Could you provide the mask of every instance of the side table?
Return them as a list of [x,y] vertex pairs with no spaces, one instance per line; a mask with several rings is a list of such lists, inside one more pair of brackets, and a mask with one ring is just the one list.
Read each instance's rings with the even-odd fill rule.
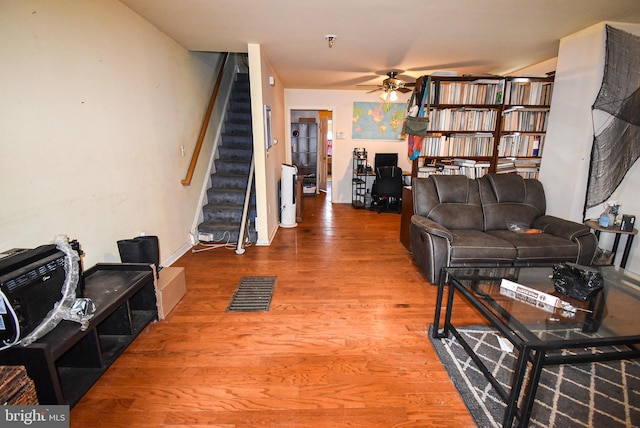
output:
[[621,236],[625,235],[627,236],[624,250],[620,264],[620,268],[625,268],[628,258],[634,237],[639,232],[635,228],[631,231],[624,231],[617,227],[601,227],[596,220],[587,220],[584,224],[593,229],[597,238],[599,238],[601,232],[608,233],[614,233],[615,237],[611,252],[612,250],[612,263],[613,265]]

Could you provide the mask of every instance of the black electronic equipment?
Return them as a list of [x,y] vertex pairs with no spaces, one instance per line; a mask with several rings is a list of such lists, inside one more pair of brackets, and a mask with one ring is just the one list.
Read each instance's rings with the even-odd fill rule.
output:
[[0,299],[0,344],[5,344],[15,341],[18,334],[11,310],[15,313],[20,326],[19,338],[26,336],[38,326],[57,302],[61,300],[66,276],[65,263],[65,254],[54,245],[44,245],[33,249],[21,250],[0,259],[0,289],[7,299]]
[[633,215],[623,215],[621,224],[620,228],[622,231],[631,232],[633,231],[635,223],[635,216]]

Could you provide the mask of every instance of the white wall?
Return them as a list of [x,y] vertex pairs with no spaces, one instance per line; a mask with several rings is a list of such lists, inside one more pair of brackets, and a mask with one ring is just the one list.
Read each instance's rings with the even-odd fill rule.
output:
[[[369,162],[373,165],[375,153],[382,153],[395,152],[399,153],[399,160],[398,164],[404,171],[411,172],[411,162],[408,158],[407,139],[394,141],[382,140],[353,140],[351,134],[352,127],[353,105],[354,101],[365,102],[376,102],[380,101],[378,92],[368,94],[367,91],[341,91],[285,89],[285,102],[287,114],[287,145],[291,145],[290,132],[290,110],[333,110],[333,128],[334,132],[332,164],[332,202],[339,203],[351,203],[352,193],[352,153],[355,148],[367,148]],[[399,102],[406,103],[410,94],[399,94]],[[337,137],[340,132],[344,133],[344,140]]]
[[[604,67],[606,35],[605,23],[600,23],[562,39],[560,44],[552,102],[548,129],[540,172],[540,180],[544,185],[547,198],[547,213],[578,221],[582,221],[593,136],[594,124],[591,108],[601,85]],[[640,216],[640,201],[637,197],[637,190],[640,185],[640,167],[636,164],[629,172],[611,199],[617,200],[621,205],[621,212]],[[635,239],[626,269],[640,273],[640,251],[637,247],[640,240]],[[640,34],[640,25],[609,23],[615,27],[636,34]],[[596,207],[586,212],[586,218],[597,218],[604,207]],[[602,248],[610,248],[611,234],[602,234],[601,244]],[[622,237],[618,255],[619,260],[626,239]]]
[[[281,164],[285,162],[287,150],[284,140],[284,89],[275,71],[269,62],[268,55],[259,44],[248,44],[251,88],[252,122],[254,141],[254,155],[256,163],[256,184],[258,245],[268,245],[276,234],[279,222],[279,184],[281,173]],[[271,108],[272,116],[272,138],[277,142],[267,152],[265,142],[265,127],[264,108],[265,104]],[[269,82],[271,76],[274,82],[273,87]]]
[[[120,261],[116,241],[143,233],[160,236],[161,261],[174,257],[185,249],[200,191],[200,185],[185,187],[179,183],[185,174],[208,102],[219,55],[190,53],[116,0],[22,0],[1,2],[0,8],[0,164],[0,251],[16,247],[33,247],[52,242],[56,235],[63,234],[79,240],[86,254],[84,261],[86,268],[100,261]],[[193,182],[202,183],[211,148],[211,143],[204,148]],[[181,156],[181,145],[185,146],[187,156]]]

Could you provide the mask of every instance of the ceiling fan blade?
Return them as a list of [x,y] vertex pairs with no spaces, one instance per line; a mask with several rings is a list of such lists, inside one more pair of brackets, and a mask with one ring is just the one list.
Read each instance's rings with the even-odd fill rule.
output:
[[396,90],[403,93],[411,92],[413,90],[405,87],[400,87]]
[[376,92],[384,89],[380,87],[377,88],[366,92],[367,93],[371,93]]

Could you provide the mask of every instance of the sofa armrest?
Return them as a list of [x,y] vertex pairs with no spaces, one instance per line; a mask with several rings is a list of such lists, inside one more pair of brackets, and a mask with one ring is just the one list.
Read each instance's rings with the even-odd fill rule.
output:
[[413,215],[411,220],[410,231],[410,247],[413,259],[427,280],[431,283],[435,285],[439,284],[441,268],[448,266],[450,258],[450,248],[453,237],[449,231],[441,225],[425,217],[417,215]]
[[453,236],[447,228],[433,221],[426,217],[418,215],[413,215],[411,219],[412,224],[414,224],[428,233],[445,239],[450,242],[453,240]]
[[531,226],[533,228],[541,229],[545,233],[546,233],[573,241],[575,241],[578,237],[590,234],[591,230],[589,227],[583,224],[549,215],[546,215],[536,218]]

